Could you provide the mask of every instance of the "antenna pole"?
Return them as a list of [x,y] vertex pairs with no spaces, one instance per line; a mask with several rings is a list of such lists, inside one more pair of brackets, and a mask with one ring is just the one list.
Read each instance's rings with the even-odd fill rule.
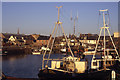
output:
[[74,36],[75,34],[75,18],[74,20]]
[[78,19],[78,10],[77,12],[77,21]]
[[76,31],[79,36],[78,32],[79,32],[78,20],[78,10],[77,13],[77,31]]
[[72,22],[72,9],[71,11],[71,17],[70,18]]

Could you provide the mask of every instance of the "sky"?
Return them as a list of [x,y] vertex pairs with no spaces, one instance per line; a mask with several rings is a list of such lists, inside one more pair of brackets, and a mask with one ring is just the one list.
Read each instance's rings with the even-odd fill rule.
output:
[[2,0],[2,2],[118,2],[120,0]]
[[[102,15],[99,15],[99,10],[103,9],[107,9],[109,10],[110,24],[110,29],[111,33],[119,31],[118,30],[118,2],[3,2],[2,5],[2,32],[15,33],[17,33],[18,27],[19,29],[21,34],[39,34],[50,35],[55,25],[55,21],[56,23],[57,21],[58,12],[56,6],[62,6],[64,7],[60,8],[60,20],[62,23],[62,25],[66,34],[72,34],[73,32],[73,20],[71,21],[70,18],[72,14],[73,19],[77,17],[77,11],[78,13],[78,22],[77,19],[75,21],[76,25],[76,34],[81,33],[99,33],[100,29],[100,28],[102,25]],[[99,27],[98,25],[99,23]]]
[[[120,32],[120,15],[118,15],[118,32]],[[120,1],[118,4],[118,14],[120,14]]]

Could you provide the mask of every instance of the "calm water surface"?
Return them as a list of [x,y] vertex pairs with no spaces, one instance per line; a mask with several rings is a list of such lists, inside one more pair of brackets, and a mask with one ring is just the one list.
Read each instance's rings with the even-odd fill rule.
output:
[[[40,54],[42,55],[17,55],[13,56],[7,55],[2,57],[2,70],[6,75],[11,76],[17,77],[28,78],[37,78],[37,75],[39,71],[40,68],[41,70],[42,64],[42,56],[44,55]],[[53,54],[52,53],[51,58],[60,58],[64,57],[64,55],[58,54]],[[90,59],[87,61],[91,61],[89,60],[93,57],[91,56],[86,56],[86,58]],[[90,66],[90,63],[89,64]],[[49,65],[50,67],[50,64]]]
[[[7,75],[17,77],[32,78],[37,78],[37,75],[39,71],[40,68],[41,70],[42,62],[42,56],[44,55],[40,54],[42,55],[22,55],[8,56],[10,55],[4,56],[2,58],[2,71]],[[55,54],[50,56],[52,56],[52,58],[59,58],[57,57],[61,58],[64,56],[60,54]]]

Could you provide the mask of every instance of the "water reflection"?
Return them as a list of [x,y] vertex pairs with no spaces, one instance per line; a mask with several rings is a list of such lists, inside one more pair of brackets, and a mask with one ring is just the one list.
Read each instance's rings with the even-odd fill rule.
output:
[[[39,71],[40,68],[41,70],[42,64],[42,56],[44,55],[40,54],[42,55],[11,55],[13,56],[7,55],[2,57],[2,71],[7,75],[16,77],[29,78],[37,78],[37,75]],[[64,57],[64,55],[58,54],[53,54],[52,53],[51,58],[60,58]],[[93,56],[89,57],[91,56],[86,56],[87,59],[88,57],[88,61],[90,61],[92,57]],[[51,63],[49,63],[48,65],[49,67]],[[47,54],[46,57],[48,56]],[[89,64],[90,66],[90,63]]]
[[21,59],[26,57],[28,55],[5,55],[1,56],[4,57],[2,59],[3,61],[8,60],[13,61],[17,59]]
[[38,73],[40,66],[41,68],[42,55],[18,55],[20,56],[17,55],[15,56],[3,56],[3,58],[2,69],[4,73],[10,76],[19,77],[30,78],[37,77],[37,73]]
[[[44,55],[40,54],[42,55],[11,55],[13,56],[9,55],[3,56],[2,61],[3,59],[2,68],[3,72],[8,75],[11,76],[17,77],[30,78],[37,78],[37,75],[39,71],[40,68],[41,70],[42,64],[42,56]],[[60,54],[55,54],[53,55],[52,53],[51,58],[61,58],[64,56]],[[50,66],[50,63],[47,65]],[[47,54],[46,57],[48,56]]]

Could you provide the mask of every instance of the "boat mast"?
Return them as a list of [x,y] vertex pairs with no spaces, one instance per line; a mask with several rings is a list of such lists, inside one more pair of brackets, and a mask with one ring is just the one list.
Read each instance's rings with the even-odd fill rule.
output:
[[107,28],[105,22],[105,16],[104,12],[108,10],[107,9],[105,10],[99,10],[103,12],[103,22],[104,26],[103,24],[104,34],[104,60],[103,65],[105,71],[106,69],[106,52],[105,51],[106,47],[105,34],[105,29]]
[[59,9],[63,6],[57,7],[56,5],[56,8],[58,8],[58,23],[59,21]]
[[[98,10],[102,13],[103,17],[103,27],[101,27],[100,33],[98,38],[96,46],[94,55],[93,56],[92,60],[95,59],[95,53],[97,52],[97,48],[99,43],[102,31],[104,28],[104,42],[103,40],[104,44],[104,58],[103,62],[104,60],[103,65],[105,71],[106,69],[106,59],[107,61],[106,56],[106,39],[105,35],[106,37],[105,33],[106,35],[105,31],[106,29],[108,33],[113,45],[114,49],[115,53],[116,51],[117,57],[118,59],[119,57],[119,55],[117,51],[114,43],[109,30],[108,24],[106,24],[105,17],[105,12],[108,12],[108,9],[104,9],[106,10]],[[117,60],[117,59],[116,58],[116,60]]]
[[[62,27],[62,22],[60,22],[60,20],[59,20],[59,10],[62,6],[58,7],[56,6],[56,8],[58,8],[58,21],[55,23],[55,26],[53,31],[48,42],[48,40],[47,49],[49,47],[51,40],[52,40],[52,45],[51,45],[51,48],[49,53],[48,59],[45,59],[45,55],[46,55],[46,49],[43,55],[43,61],[42,61],[42,70],[44,68],[44,61],[47,60],[47,63],[46,64],[45,67],[48,67],[48,62],[50,60],[50,56],[52,51],[53,45],[54,44],[56,34],[57,33],[58,27],[61,27],[62,30],[62,32],[64,34],[65,39],[70,50],[71,54],[74,60],[74,56],[72,50],[71,51],[70,44],[69,44],[67,37],[65,34],[63,27]],[[54,37],[53,40],[52,40],[52,36],[54,34]],[[74,64],[74,70],[75,70],[75,64]],[[57,29],[56,28],[57,27]],[[56,32],[54,33],[54,32]],[[56,30],[56,31],[55,30]],[[54,59],[53,59],[54,60]]]
[[74,36],[75,34],[75,17],[74,19]]

